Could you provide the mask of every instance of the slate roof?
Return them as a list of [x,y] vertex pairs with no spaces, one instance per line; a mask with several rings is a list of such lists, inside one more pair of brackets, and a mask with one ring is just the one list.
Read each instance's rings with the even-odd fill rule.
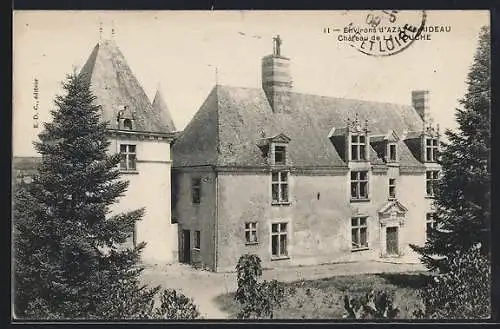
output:
[[[266,167],[266,159],[257,145],[259,140],[264,136],[274,136],[282,133],[291,139],[287,147],[288,157],[292,166],[311,167],[345,167],[346,163],[341,158],[329,138],[332,128],[342,129],[346,126],[348,118],[353,119],[356,112],[361,122],[368,119],[368,127],[371,134],[386,134],[392,129],[398,135],[402,135],[403,131],[418,131],[422,126],[422,120],[412,106],[337,98],[291,92],[288,111],[281,113],[273,113],[263,89],[216,85],[212,90],[201,107],[173,145],[173,155],[174,167],[207,165],[224,166]],[[423,166],[409,150],[405,142],[401,140],[398,145],[401,166]],[[371,149],[370,158],[377,163],[376,153]]]
[[170,113],[165,101],[164,100],[160,90],[157,90],[153,101],[152,104],[153,111],[158,115],[170,133],[176,131],[175,125],[170,115]]
[[154,110],[152,105],[142,87],[130,68],[120,50],[113,40],[104,40],[96,45],[85,64],[80,71],[90,81],[92,93],[97,97],[95,103],[101,106],[103,120],[108,121],[111,129],[118,129],[117,122],[117,118],[118,112],[122,106],[127,106],[135,115],[133,131],[153,132],[162,133],[172,132],[171,122],[168,121],[171,115],[165,116]]

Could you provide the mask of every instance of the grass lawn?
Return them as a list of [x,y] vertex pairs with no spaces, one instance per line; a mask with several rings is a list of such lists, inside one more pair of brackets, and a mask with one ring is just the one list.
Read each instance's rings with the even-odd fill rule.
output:
[[[394,293],[394,305],[400,309],[399,318],[404,319],[411,318],[415,308],[421,305],[417,290],[425,286],[429,276],[420,272],[413,272],[409,273],[365,274],[346,276],[337,276],[318,280],[300,281],[284,284],[293,291],[285,297],[285,302],[274,311],[274,319],[328,319],[343,318],[344,310],[342,298],[346,293],[351,296],[364,294],[374,290],[384,290]],[[239,307],[238,303],[233,299],[234,293],[230,293],[217,296],[214,301],[219,305],[221,310],[230,314],[231,318],[235,318]]]

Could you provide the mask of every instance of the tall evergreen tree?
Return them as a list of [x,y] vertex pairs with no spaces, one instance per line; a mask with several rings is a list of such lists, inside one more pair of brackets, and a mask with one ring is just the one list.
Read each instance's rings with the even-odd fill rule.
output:
[[150,289],[140,284],[139,277],[142,270],[137,264],[144,244],[124,249],[123,245],[132,234],[135,222],[143,217],[143,209],[120,214],[112,214],[110,208],[127,189],[128,181],[119,180],[119,155],[108,155],[107,150],[110,144],[107,137],[106,123],[100,121],[99,109],[95,104],[86,79],[74,73],[62,84],[66,95],[55,97],[56,109],[52,111],[53,121],[45,124],[45,129],[35,147],[42,157],[42,161],[31,184],[22,184],[17,188],[14,206],[15,288],[15,311],[17,316],[23,318],[101,318],[126,319],[148,314],[152,307],[152,300],[159,288]]
[[490,33],[488,27],[483,27],[480,32],[478,47],[466,81],[467,85],[467,91],[465,95],[460,101],[461,108],[456,109],[457,131],[447,130],[445,133],[448,141],[442,144],[442,149],[440,163],[442,167],[442,177],[438,185],[435,202],[436,208],[436,226],[430,233],[430,237],[423,247],[412,246],[421,256],[422,261],[431,269],[447,270],[448,258],[452,256],[456,250],[468,251],[474,245],[480,244],[483,255],[488,257],[490,248],[490,76]]

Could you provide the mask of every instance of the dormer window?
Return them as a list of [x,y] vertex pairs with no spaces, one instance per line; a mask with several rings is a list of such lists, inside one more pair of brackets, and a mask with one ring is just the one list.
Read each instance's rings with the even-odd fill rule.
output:
[[436,162],[437,160],[438,146],[438,139],[435,137],[425,137],[425,161],[428,162]]
[[387,152],[388,152],[387,157],[388,161],[392,162],[396,162],[397,160],[397,147],[396,143],[388,143],[388,147]]
[[125,119],[123,122],[123,127],[126,129],[132,130],[132,121],[129,119]]
[[421,136],[421,158],[423,162],[438,162],[439,140],[440,133],[438,124],[435,128],[430,125],[424,129],[423,133]]
[[364,135],[356,134],[352,134],[351,137],[351,160],[354,161],[362,161],[366,160],[366,136]]
[[286,146],[282,145],[274,145],[274,152],[273,156],[274,164],[277,165],[286,165]]
[[119,129],[123,129],[132,130],[133,128],[134,121],[135,117],[134,113],[130,110],[130,108],[124,105],[121,105],[117,114],[117,124]]
[[263,157],[265,157],[268,165],[273,166],[284,166],[289,165],[289,161],[287,153],[288,148],[288,144],[291,139],[282,133],[271,137],[265,137],[265,133],[261,133],[262,138],[257,141],[257,146],[261,149]]

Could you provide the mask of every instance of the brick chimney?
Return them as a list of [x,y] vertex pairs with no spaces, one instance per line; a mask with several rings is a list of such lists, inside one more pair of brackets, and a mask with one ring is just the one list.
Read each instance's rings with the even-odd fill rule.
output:
[[262,87],[266,95],[273,112],[278,113],[286,111],[289,103],[289,93],[292,88],[292,80],[290,72],[290,59],[281,55],[281,47],[282,41],[279,35],[273,38],[273,54],[266,56],[262,58]]
[[428,125],[432,123],[432,119],[430,113],[430,92],[427,90],[416,90],[412,92],[412,105],[415,109],[422,119],[424,123],[424,125]]

